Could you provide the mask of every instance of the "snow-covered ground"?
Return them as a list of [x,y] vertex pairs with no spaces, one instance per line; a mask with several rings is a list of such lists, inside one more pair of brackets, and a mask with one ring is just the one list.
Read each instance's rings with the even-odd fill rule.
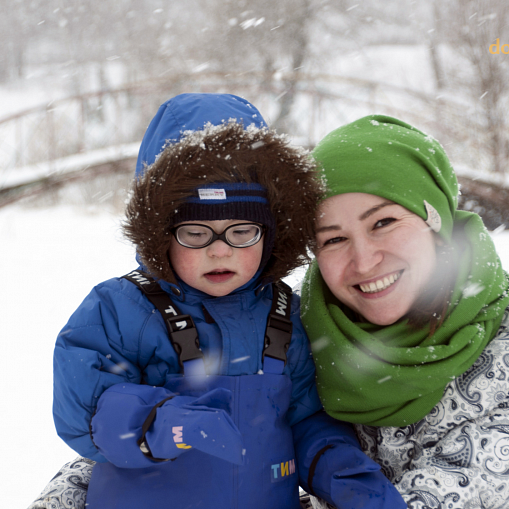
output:
[[1,265],[5,268],[0,296],[2,349],[3,367],[0,376],[2,391],[2,418],[0,422],[0,433],[3,439],[0,469],[0,507],[12,509],[26,508],[62,464],[77,455],[56,436],[52,420],[52,351],[56,335],[71,314],[95,283],[113,276],[124,274],[134,266],[133,249],[119,238],[119,218],[104,210],[97,212],[63,206],[46,209],[26,209],[16,206],[0,210]]
[[[4,268],[0,295],[2,351],[3,367],[0,376],[2,391],[2,418],[0,422],[0,435],[3,441],[0,468],[0,508],[24,509],[32,502],[61,465],[77,456],[55,433],[52,418],[52,352],[57,333],[94,284],[111,277],[125,274],[135,266],[133,249],[122,237],[120,231],[121,216],[105,209],[91,209],[60,205],[44,209],[16,206],[0,209],[1,264]],[[509,232],[503,232],[493,236],[505,267],[509,271]],[[298,278],[292,278],[289,283],[294,284]]]

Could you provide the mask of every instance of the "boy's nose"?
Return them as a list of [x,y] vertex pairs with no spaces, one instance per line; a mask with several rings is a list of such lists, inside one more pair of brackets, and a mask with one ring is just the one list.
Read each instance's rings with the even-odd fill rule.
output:
[[207,247],[207,254],[212,257],[216,257],[220,258],[233,255],[233,248],[227,244],[223,241],[218,239]]

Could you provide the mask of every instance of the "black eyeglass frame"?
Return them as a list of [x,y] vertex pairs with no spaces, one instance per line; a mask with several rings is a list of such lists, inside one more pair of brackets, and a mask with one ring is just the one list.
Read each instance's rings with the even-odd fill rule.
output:
[[[231,225],[226,228],[219,234],[214,231],[210,226],[199,223],[186,223],[171,227],[169,230],[180,245],[186,248],[193,249],[202,249],[210,245],[217,240],[221,240],[226,243],[229,247],[240,249],[254,246],[262,239],[267,227],[262,224],[251,222],[247,223],[238,223]],[[212,232],[212,237],[207,243],[202,246],[190,246],[182,243],[179,239],[177,234],[177,230],[182,227],[186,227],[187,226],[197,226],[205,228]],[[259,227],[261,232],[258,239],[254,243],[243,246],[237,246],[230,243],[226,236],[226,232],[230,229],[235,227],[244,226],[245,225]]]

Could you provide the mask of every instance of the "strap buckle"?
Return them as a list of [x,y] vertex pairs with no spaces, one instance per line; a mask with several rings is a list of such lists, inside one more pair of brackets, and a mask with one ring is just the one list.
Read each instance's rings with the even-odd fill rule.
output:
[[180,315],[165,318],[170,332],[170,336],[172,344],[178,355],[180,367],[183,367],[184,362],[204,357],[203,353],[200,348],[198,333],[191,315]]
[[262,363],[266,356],[268,356],[283,361],[286,366],[287,359],[286,354],[290,345],[293,327],[293,323],[288,319],[281,316],[270,314],[267,321],[267,326],[265,334],[265,340],[264,349],[262,355]]

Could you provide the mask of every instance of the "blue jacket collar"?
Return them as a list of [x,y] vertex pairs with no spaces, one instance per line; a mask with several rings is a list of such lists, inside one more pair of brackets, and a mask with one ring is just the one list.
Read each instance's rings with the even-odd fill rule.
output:
[[[161,280],[158,281],[162,288],[171,295],[172,298],[181,302],[187,302],[191,304],[211,299],[221,299],[222,297],[214,297],[187,284],[176,275],[177,283],[179,284],[174,284]],[[245,284],[224,297],[229,297],[245,292],[256,292],[258,288],[264,287],[271,282],[264,278],[260,278],[261,271],[258,271],[252,279]]]

